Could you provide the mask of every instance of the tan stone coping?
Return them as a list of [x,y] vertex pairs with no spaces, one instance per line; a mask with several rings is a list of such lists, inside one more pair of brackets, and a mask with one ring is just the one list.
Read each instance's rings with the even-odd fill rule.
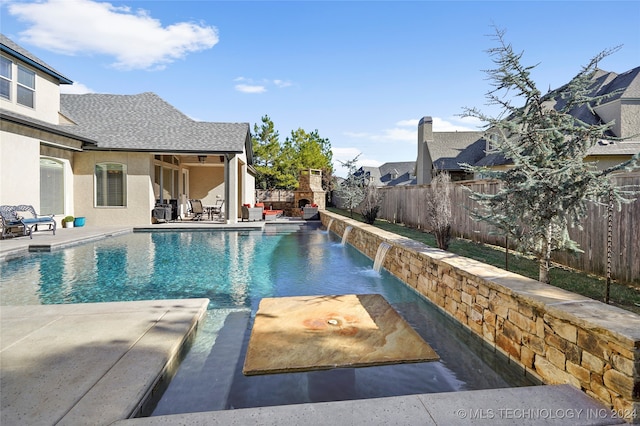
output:
[[243,373],[247,375],[307,371],[344,367],[357,367],[414,362],[434,361],[439,359],[438,355],[420,336],[389,304],[381,295],[376,294],[352,295],[306,296],[274,298],[263,298],[257,312],[246,355]]

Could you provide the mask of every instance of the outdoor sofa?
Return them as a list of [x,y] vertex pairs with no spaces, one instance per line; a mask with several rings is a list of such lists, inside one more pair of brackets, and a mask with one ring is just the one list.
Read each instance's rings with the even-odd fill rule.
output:
[[14,236],[22,234],[24,236],[28,235],[33,239],[33,232],[40,231],[51,231],[55,235],[57,223],[53,218],[53,214],[44,215],[36,213],[32,205],[19,205],[15,206],[3,205],[0,208],[0,214],[2,222],[2,238],[9,236]]

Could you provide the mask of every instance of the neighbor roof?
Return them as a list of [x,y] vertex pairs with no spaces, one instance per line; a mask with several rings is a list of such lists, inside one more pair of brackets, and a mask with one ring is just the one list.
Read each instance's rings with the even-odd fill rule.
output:
[[434,167],[439,170],[456,171],[462,170],[461,163],[474,164],[485,156],[486,141],[483,137],[483,132],[433,132],[433,140],[426,142],[429,150]]
[[0,34],[0,51],[7,53],[10,55],[15,57],[41,71],[53,77],[58,80],[60,84],[72,84],[73,82],[49,65],[15,43],[3,34]]
[[[623,73],[619,74],[598,69],[595,74],[589,95],[596,97],[619,91],[617,94],[603,101],[602,106],[619,99],[640,99],[640,66]],[[623,155],[633,155],[640,152],[640,141],[636,140],[616,141],[609,141],[603,140],[588,150],[588,155],[608,155],[612,156]],[[600,117],[592,112],[587,105],[569,111],[571,115],[588,124],[593,125],[602,123]],[[511,160],[506,159],[501,153],[495,153],[482,158],[475,166],[488,166],[510,164]],[[548,93],[545,97],[547,103],[556,109],[560,109],[567,101],[560,98],[560,93],[567,85]],[[607,136],[614,136],[610,130]]]
[[194,121],[172,106],[154,93],[148,92],[134,95],[90,94],[61,94],[61,113],[76,124],[74,131],[97,142],[97,149],[185,153],[221,153],[250,151],[250,132],[249,123],[219,123]]
[[413,174],[415,170],[415,161],[408,162],[391,162],[385,163],[378,167],[367,166],[363,166],[357,171],[356,175],[366,174],[370,178],[374,179],[370,182],[377,186],[391,186],[411,184],[415,184],[415,178]]

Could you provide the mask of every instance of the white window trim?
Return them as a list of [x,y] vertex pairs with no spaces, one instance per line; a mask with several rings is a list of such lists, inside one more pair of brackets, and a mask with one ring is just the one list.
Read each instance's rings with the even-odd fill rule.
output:
[[14,63],[11,59],[5,56],[1,55],[0,56],[5,60],[9,61],[10,66],[9,71],[10,74],[8,78],[4,76],[0,75],[0,79],[1,79],[8,82],[9,84],[9,96],[8,98],[2,97],[2,99],[5,99],[9,101],[12,101],[13,97],[13,80],[14,70],[13,72]]
[[[16,75],[15,79],[16,85],[16,93],[15,98],[17,104],[27,108],[35,109],[36,103],[36,89],[37,73],[31,69],[23,65],[16,64]],[[33,105],[26,105],[19,102],[18,89],[21,87],[32,92],[32,101]],[[33,74],[33,87],[30,87],[19,82],[19,73],[20,69]]]

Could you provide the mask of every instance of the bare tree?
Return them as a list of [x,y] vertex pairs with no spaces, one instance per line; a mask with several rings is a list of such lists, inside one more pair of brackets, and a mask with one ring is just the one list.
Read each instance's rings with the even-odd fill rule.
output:
[[448,172],[439,172],[432,181],[426,195],[426,200],[427,226],[429,226],[431,233],[435,236],[437,244],[440,249],[447,250],[451,237],[451,220],[452,216],[451,201],[452,184],[450,176]]
[[368,185],[365,190],[365,196],[362,205],[362,213],[364,220],[367,224],[373,224],[378,214],[383,196],[382,192],[374,185]]

